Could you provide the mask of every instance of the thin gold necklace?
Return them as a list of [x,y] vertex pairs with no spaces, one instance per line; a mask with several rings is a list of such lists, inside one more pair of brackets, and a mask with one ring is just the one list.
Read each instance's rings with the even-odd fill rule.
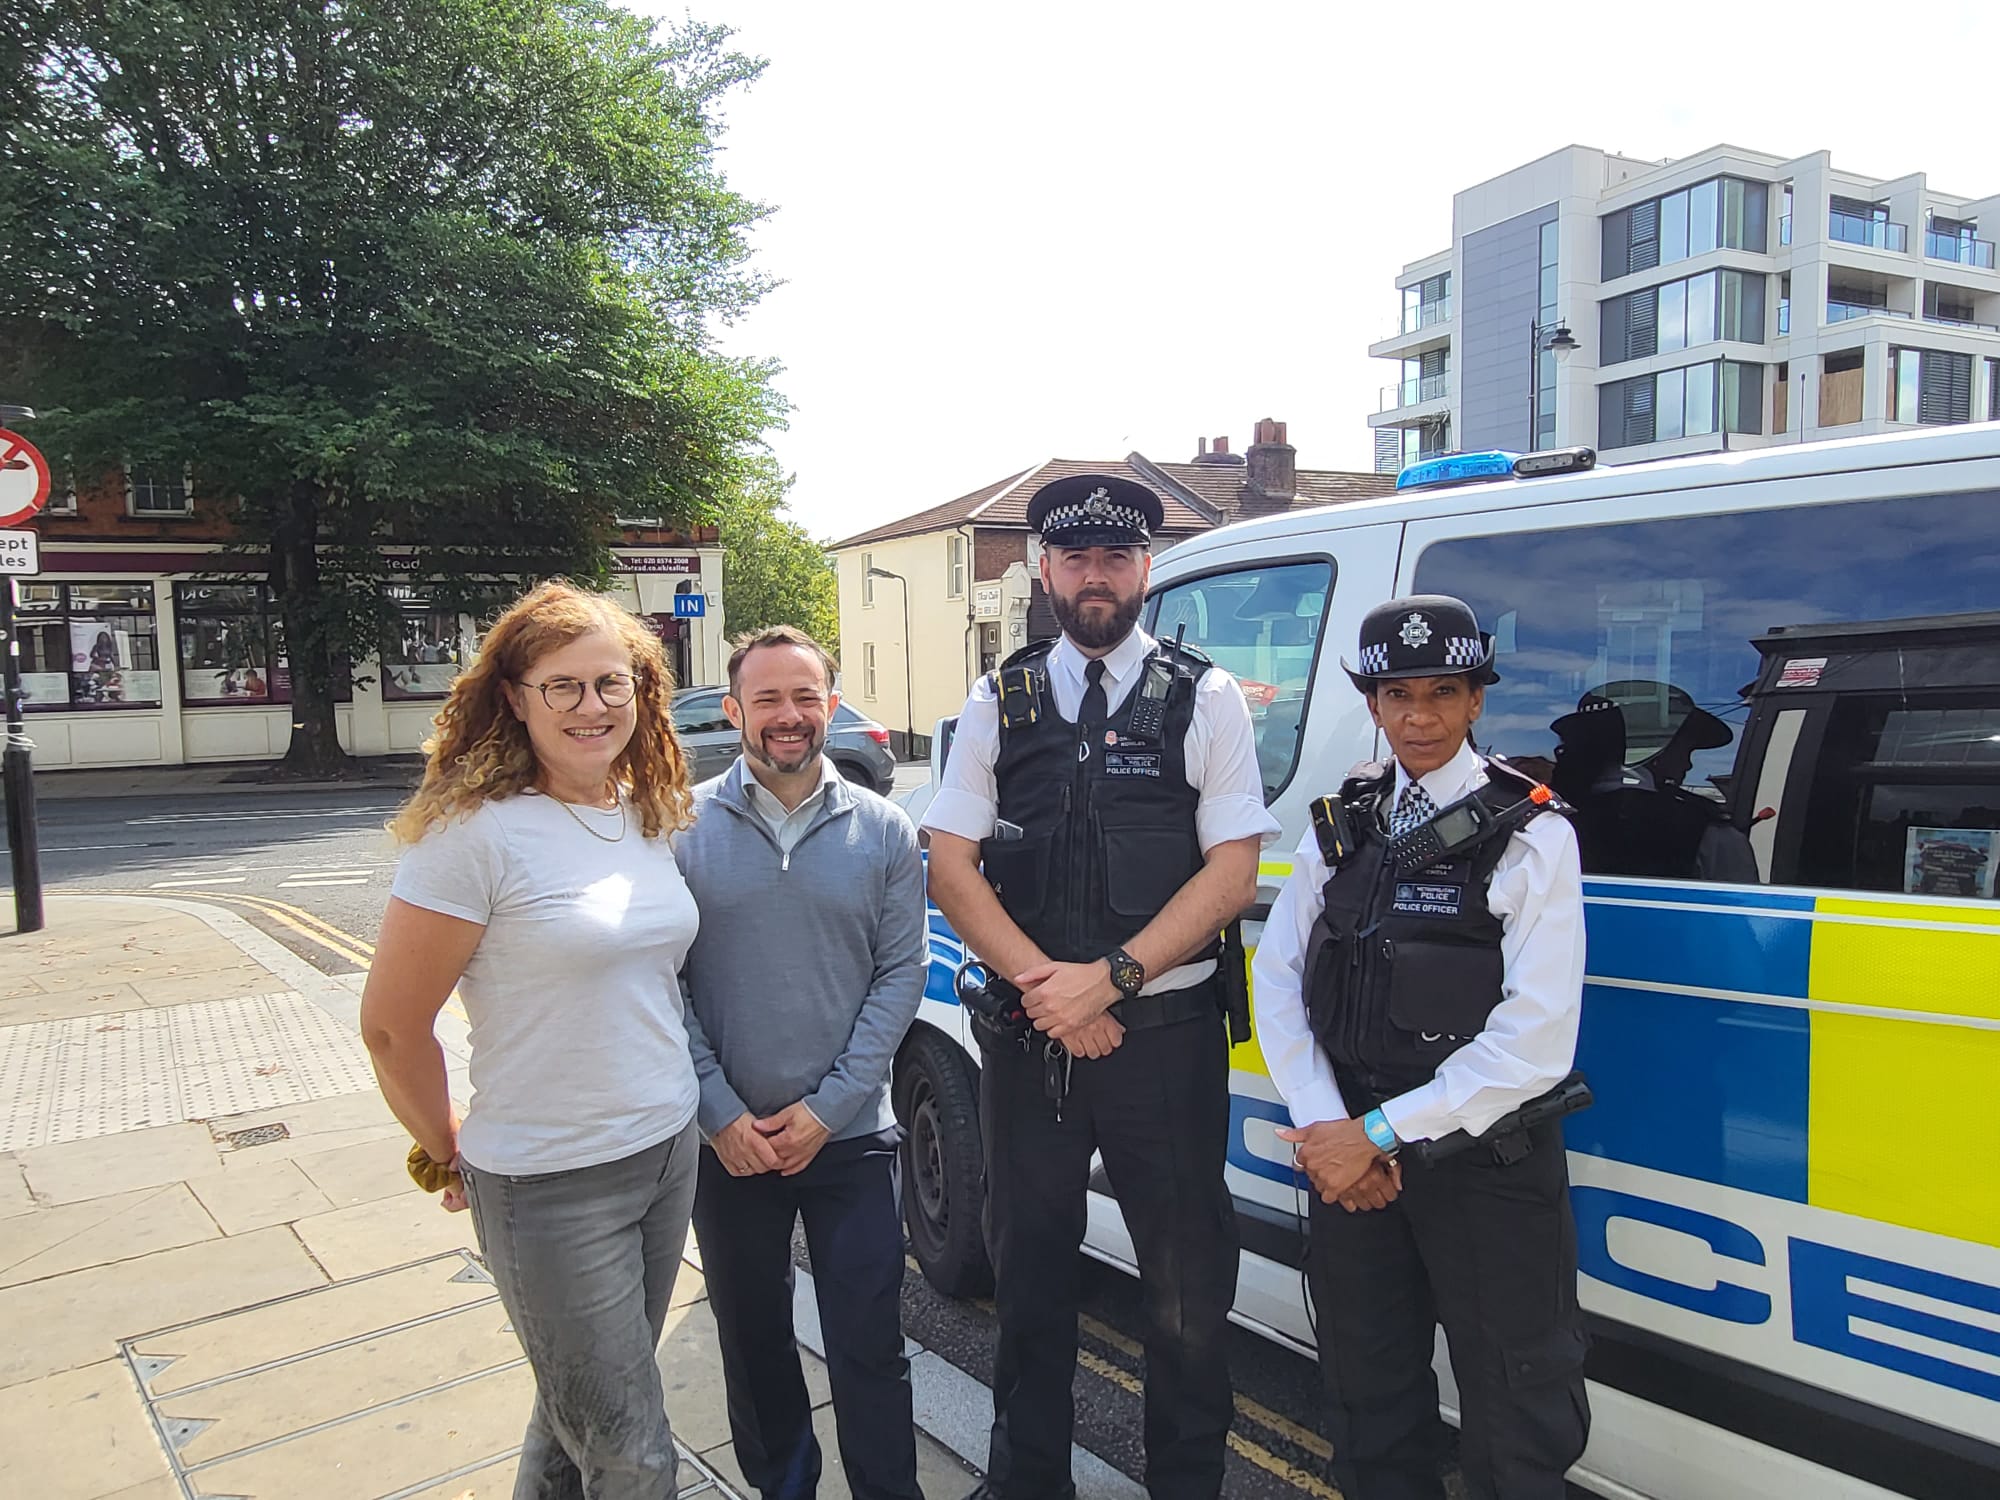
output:
[[600,841],[611,843],[622,841],[628,830],[628,822],[623,797],[619,798],[617,810],[620,816],[620,832],[614,836],[606,836],[590,826],[567,801],[553,794],[546,794],[565,810],[568,814],[586,833]]

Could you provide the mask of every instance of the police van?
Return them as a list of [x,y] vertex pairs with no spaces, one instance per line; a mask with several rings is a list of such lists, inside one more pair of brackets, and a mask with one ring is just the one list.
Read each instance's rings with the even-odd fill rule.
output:
[[[1601,1494],[1676,1500],[2000,1496],[2000,480],[2000,424],[1593,469],[1587,451],[1407,470],[1397,497],[1243,521],[1178,545],[1155,561],[1145,627],[1199,648],[1240,679],[1252,707],[1267,800],[1285,829],[1260,866],[1261,917],[1308,828],[1307,804],[1381,749],[1363,701],[1337,665],[1369,607],[1396,594],[1448,593],[1469,601],[1498,647],[1478,743],[1541,775],[1573,802],[1587,888],[1588,966],[1578,1059],[1597,1102],[1566,1122],[1584,1305],[1591,1324],[1592,1441],[1573,1478]],[[896,1073],[911,1243],[929,1280],[959,1296],[983,1285],[976,1051],[950,981],[965,949],[933,907],[930,987]],[[1254,1042],[1233,1049],[1229,1174],[1243,1241],[1236,1321],[1296,1349],[1313,1347],[1301,1272],[1305,1198],[1277,1129],[1289,1121]],[[1091,1194],[1087,1251],[1130,1270],[1134,1254],[1102,1173]],[[1447,1417],[1456,1397],[1440,1340]]]

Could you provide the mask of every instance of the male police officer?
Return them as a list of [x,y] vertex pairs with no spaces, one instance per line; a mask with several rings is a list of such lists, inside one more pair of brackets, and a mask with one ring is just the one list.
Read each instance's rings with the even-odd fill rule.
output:
[[1040,573],[1063,631],[1060,641],[1028,647],[976,685],[962,712],[940,790],[927,813],[932,898],[1033,1024],[1019,1037],[982,1029],[982,1124],[987,1161],[987,1237],[995,1268],[999,1328],[987,1494],[1000,1500],[1056,1500],[1074,1493],[1070,1470],[1081,1246],[1092,1151],[1099,1151],[1134,1241],[1147,1303],[1146,1484],[1154,1500],[1211,1500],[1219,1494],[1233,1403],[1223,1340],[1236,1285],[1238,1240],[1223,1174],[1229,1110],[1216,935],[1253,900],[1259,850],[1279,830],[1265,808],[1248,707],[1237,681],[1195,652],[1164,647],[1136,628],[1162,503],[1147,487],[1115,476],[1084,474],[1051,481],[1032,496],[1027,519],[1044,544]]
[[[1493,645],[1462,601],[1421,595],[1378,606],[1362,621],[1358,667],[1346,667],[1393,752],[1393,766],[1363,766],[1315,816],[1255,954],[1254,982],[1261,1047],[1297,1128],[1281,1131],[1315,1188],[1308,1254],[1337,1481],[1348,1500],[1434,1500],[1441,1496],[1438,1391],[1431,1365],[1436,1323],[1444,1324],[1460,1396],[1462,1468],[1477,1500],[1562,1500],[1565,1469],[1582,1454],[1588,1429],[1575,1241],[1560,1128],[1553,1121],[1525,1131],[1503,1118],[1565,1078],[1573,1059],[1585,965],[1577,839],[1546,788],[1469,745],[1492,673]],[[1431,1166],[1397,1160],[1404,1145],[1461,1131],[1485,1138]]]

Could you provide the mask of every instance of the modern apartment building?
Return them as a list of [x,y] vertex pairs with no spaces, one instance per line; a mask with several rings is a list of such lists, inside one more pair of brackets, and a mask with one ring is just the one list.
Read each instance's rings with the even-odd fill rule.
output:
[[1723,145],[1673,162],[1644,162],[1574,145],[1454,195],[1452,246],[1406,266],[1396,283],[1401,305],[1395,331],[1368,350],[1394,366],[1373,416],[1378,471],[1448,452],[1591,445],[1607,463],[2000,417],[2000,194],[1976,200],[1933,191],[1922,174],[1885,181],[1835,169],[1826,152],[1790,160]]

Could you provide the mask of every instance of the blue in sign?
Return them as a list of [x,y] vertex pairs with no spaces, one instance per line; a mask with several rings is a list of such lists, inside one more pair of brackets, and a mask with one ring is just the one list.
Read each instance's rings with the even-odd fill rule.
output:
[[676,594],[674,598],[674,613],[677,618],[696,617],[705,617],[705,596],[701,594]]

